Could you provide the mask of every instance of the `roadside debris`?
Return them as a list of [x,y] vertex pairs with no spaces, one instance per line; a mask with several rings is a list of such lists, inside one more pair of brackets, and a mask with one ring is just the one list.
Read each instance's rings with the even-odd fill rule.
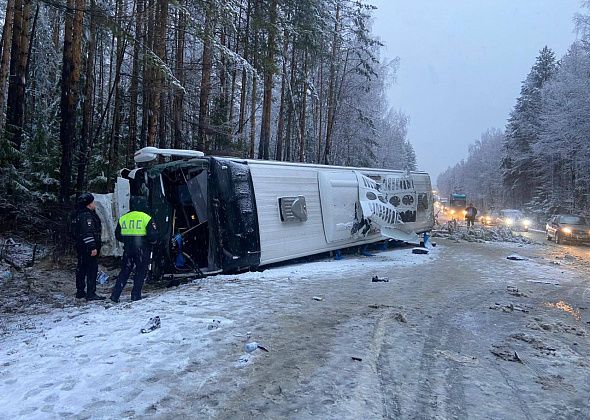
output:
[[529,311],[530,310],[517,306],[516,306],[511,303],[507,305],[502,305],[496,302],[494,306],[490,306],[489,309],[497,310],[501,310],[504,312],[510,312],[519,311],[524,313],[528,313]]
[[208,325],[207,329],[210,330],[218,329],[221,323],[221,321],[219,320],[215,320],[215,319]]
[[141,333],[149,333],[161,327],[161,323],[159,315],[154,317],[150,318],[147,324],[141,329]]
[[372,309],[380,309],[391,308],[394,306],[383,304],[371,304],[367,306]]
[[363,359],[361,358],[352,356],[351,359],[354,361],[362,361]]
[[534,280],[526,280],[527,282],[541,284],[545,284],[558,286],[561,284],[557,281],[552,281]]
[[542,354],[549,355],[555,355],[557,350],[556,348],[550,347],[548,346],[542,341],[533,336],[523,333],[515,333],[510,336],[510,338],[530,344],[534,349],[539,350]]
[[507,293],[513,296],[518,297],[527,297],[529,296],[524,293],[519,291],[519,290],[516,286],[512,286],[511,285],[507,286]]
[[524,362],[517,353],[517,352],[511,349],[504,345],[492,345],[493,348],[489,351],[497,357],[503,360],[513,362],[524,364]]
[[47,255],[47,249],[41,249],[37,244],[33,244],[22,242],[16,242],[13,238],[9,237],[5,239],[0,237],[0,260],[4,260],[8,264],[17,270],[21,270],[32,265],[37,261]]
[[322,301],[325,300],[321,297],[317,296],[313,296],[312,299],[316,301]]
[[427,248],[421,247],[416,247],[412,249],[412,253],[415,254],[423,255],[429,253],[429,251]]
[[483,243],[488,242],[508,242],[524,244],[533,244],[535,242],[527,238],[515,233],[509,229],[498,227],[474,227],[467,229],[462,227],[456,230],[452,230],[450,234],[448,230],[436,230],[432,232],[432,237],[446,238],[457,241],[463,240],[469,242]]
[[265,347],[261,345],[257,342],[249,342],[244,344],[244,351],[247,353],[251,353],[258,349],[259,349],[265,352],[269,352],[269,350]]
[[397,313],[392,317],[396,320],[401,323],[407,323],[407,320],[403,313]]
[[507,257],[508,260],[517,261],[526,261],[529,259],[521,256],[517,254],[513,254]]
[[453,352],[446,350],[438,350],[437,352],[448,359],[459,363],[470,364],[477,364],[478,362],[477,357],[473,356],[466,356]]
[[388,277],[384,277],[374,276],[372,278],[372,282],[389,282],[389,278]]

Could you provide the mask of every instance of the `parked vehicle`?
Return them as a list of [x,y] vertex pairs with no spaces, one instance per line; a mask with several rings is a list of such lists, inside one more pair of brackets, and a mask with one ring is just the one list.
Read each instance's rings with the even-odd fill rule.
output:
[[154,266],[158,277],[193,277],[196,271],[206,275],[224,272],[243,271],[279,262],[357,245],[369,244],[389,238],[410,242],[419,242],[418,234],[431,230],[434,223],[431,182],[428,173],[366,168],[343,167],[205,156],[201,152],[165,151],[154,148],[144,148],[135,154],[136,163],[147,162],[164,154],[185,159],[123,171],[117,182],[116,207],[127,206],[129,196],[141,195],[148,199],[150,212],[158,227],[161,242],[154,253]]
[[546,226],[546,230],[547,240],[553,240],[557,243],[570,242],[576,242],[581,243],[586,242],[590,242],[590,226],[585,218],[579,215],[563,214],[559,214],[552,217],[548,222]]

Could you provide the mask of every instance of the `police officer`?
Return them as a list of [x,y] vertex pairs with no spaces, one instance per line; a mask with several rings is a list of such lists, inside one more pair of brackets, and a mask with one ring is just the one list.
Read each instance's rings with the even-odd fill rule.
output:
[[87,301],[102,300],[106,298],[96,294],[96,283],[97,279],[98,263],[97,259],[102,245],[101,238],[101,231],[102,227],[100,219],[96,213],[96,206],[93,195],[89,193],[82,193],[77,200],[77,210],[75,222],[75,231],[77,255],[76,286],[77,289],[76,298],[86,298]]
[[131,211],[121,216],[118,222],[115,233],[117,240],[124,243],[124,253],[122,259],[122,263],[121,270],[114,287],[110,299],[114,302],[118,302],[121,294],[126,284],[133,269],[135,268],[135,273],[131,295],[132,301],[141,300],[141,293],[150,262],[151,246],[157,241],[157,232],[155,223],[147,213],[147,203],[144,197],[131,197],[130,204]]

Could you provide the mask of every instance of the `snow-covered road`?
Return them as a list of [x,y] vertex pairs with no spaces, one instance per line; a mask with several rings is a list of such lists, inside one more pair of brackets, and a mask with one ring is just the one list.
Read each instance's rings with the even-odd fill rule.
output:
[[[4,333],[0,339],[0,418],[212,418],[548,418],[590,418],[589,280],[574,267],[542,259],[545,247],[534,245],[457,243],[442,239],[431,255],[412,255],[409,248],[383,252],[374,257],[351,256],[341,261],[327,260],[269,269],[263,272],[213,277],[173,289],[157,292],[140,302],[115,305],[92,304],[51,309],[48,313],[14,315],[4,321]],[[160,316],[162,327],[148,334],[139,333],[149,317]],[[245,342],[256,341],[270,350],[244,353]],[[524,261],[508,261],[505,256],[516,253],[529,258]],[[373,275],[390,277],[387,283],[371,283]]]

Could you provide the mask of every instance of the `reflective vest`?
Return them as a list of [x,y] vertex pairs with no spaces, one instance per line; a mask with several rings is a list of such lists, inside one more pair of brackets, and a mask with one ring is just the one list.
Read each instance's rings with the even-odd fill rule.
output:
[[119,222],[120,227],[122,236],[146,236],[148,223],[150,222],[151,218],[148,214],[138,211],[132,211],[127,213],[120,217]]

